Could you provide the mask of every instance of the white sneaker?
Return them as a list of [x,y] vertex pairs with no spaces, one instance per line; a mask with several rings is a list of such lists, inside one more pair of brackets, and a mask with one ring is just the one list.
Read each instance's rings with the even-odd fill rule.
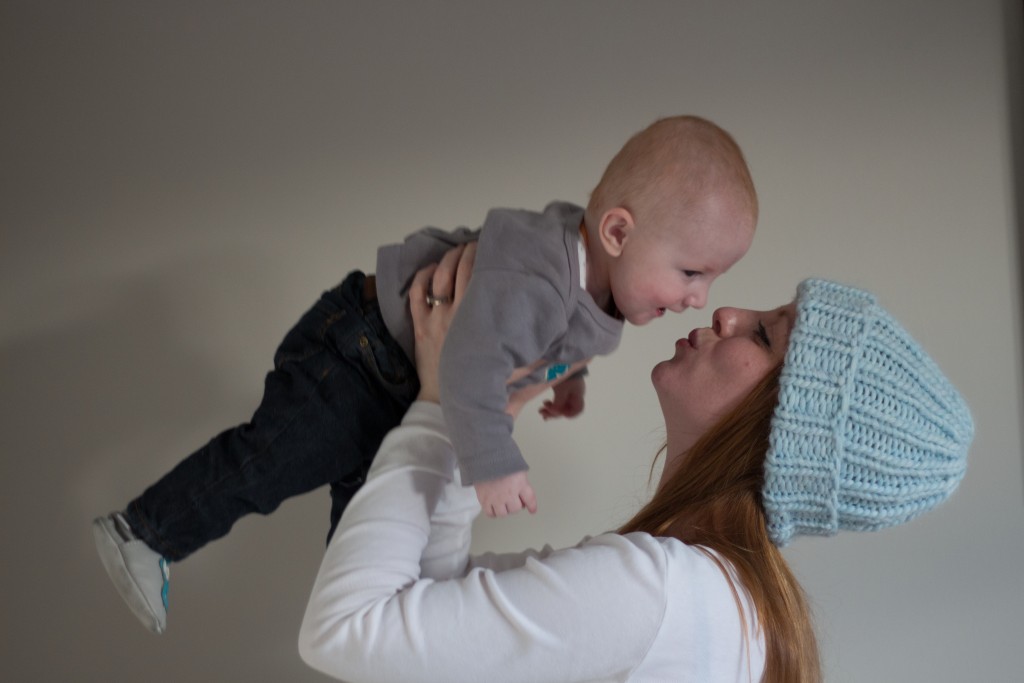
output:
[[93,522],[93,532],[98,553],[106,571],[118,592],[138,619],[150,630],[158,634],[163,633],[166,627],[167,596],[169,583],[169,563],[134,534],[121,512],[114,512],[107,516],[96,518]]

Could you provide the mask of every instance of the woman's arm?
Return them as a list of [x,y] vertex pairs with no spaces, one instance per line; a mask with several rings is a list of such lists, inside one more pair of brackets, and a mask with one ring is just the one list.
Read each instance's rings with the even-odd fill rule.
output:
[[[659,628],[664,610],[665,556],[659,544],[648,537],[646,543],[615,535],[599,536],[581,547],[553,552],[541,560],[530,558],[519,568],[501,572],[474,568],[462,579],[441,581],[420,578],[421,554],[432,532],[431,517],[440,510],[452,520],[472,517],[477,507],[472,489],[457,486],[454,455],[444,433],[443,420],[437,405],[418,402],[382,445],[367,483],[351,502],[325,556],[309,602],[300,635],[300,651],[305,661],[322,672],[356,683],[363,681],[473,681],[579,681],[623,678],[643,657]],[[452,548],[464,562],[469,533]]]
[[[473,489],[460,486],[455,459],[437,403],[437,357],[455,306],[426,307],[426,282],[433,276],[435,294],[453,291],[444,287],[456,270],[448,256],[435,271],[418,274],[411,299],[417,338],[417,362],[423,391],[402,422],[382,443],[365,485],[352,500],[325,555],[309,601],[300,634],[300,653],[312,667],[349,681],[473,681],[575,681],[622,678],[641,661],[661,625],[665,606],[665,554],[659,543],[647,536],[631,539],[615,535],[601,536],[578,548],[523,556],[503,566],[521,565],[503,572],[476,568],[455,580],[435,581],[423,576],[459,576],[466,571],[471,523],[479,509]],[[456,306],[468,277],[462,256],[454,295]]]

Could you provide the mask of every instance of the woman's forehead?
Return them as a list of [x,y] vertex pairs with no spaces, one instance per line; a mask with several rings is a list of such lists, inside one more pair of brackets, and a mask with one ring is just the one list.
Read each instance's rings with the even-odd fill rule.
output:
[[784,355],[788,347],[790,335],[796,323],[797,311],[795,300],[764,313],[766,320],[762,323],[768,328],[767,332],[773,341],[773,345],[777,352]]
[[779,311],[781,316],[786,319],[790,329],[795,325],[797,313],[797,308],[796,299],[794,299],[789,302],[778,307],[776,310]]
[[771,309],[764,310],[750,309],[740,309],[750,315],[762,318],[767,318],[772,322],[785,322],[790,329],[795,324],[797,307],[795,298],[788,302]]

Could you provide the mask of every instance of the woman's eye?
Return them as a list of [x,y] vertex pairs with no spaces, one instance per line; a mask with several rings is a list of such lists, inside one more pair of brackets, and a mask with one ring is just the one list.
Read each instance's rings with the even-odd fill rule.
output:
[[757,335],[762,344],[767,348],[771,348],[771,343],[766,330],[762,322],[759,321],[756,332]]

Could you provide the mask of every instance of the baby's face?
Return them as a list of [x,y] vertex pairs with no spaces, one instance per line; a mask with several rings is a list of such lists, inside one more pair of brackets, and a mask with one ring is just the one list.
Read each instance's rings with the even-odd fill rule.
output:
[[708,291],[713,281],[741,258],[749,249],[754,233],[754,219],[747,208],[721,197],[708,197],[698,211],[689,211],[685,219],[670,219],[659,225],[637,225],[623,246],[621,254],[610,262],[609,282],[615,306],[626,320],[635,325],[643,325],[669,311],[678,313],[690,308],[701,308],[706,304]]

